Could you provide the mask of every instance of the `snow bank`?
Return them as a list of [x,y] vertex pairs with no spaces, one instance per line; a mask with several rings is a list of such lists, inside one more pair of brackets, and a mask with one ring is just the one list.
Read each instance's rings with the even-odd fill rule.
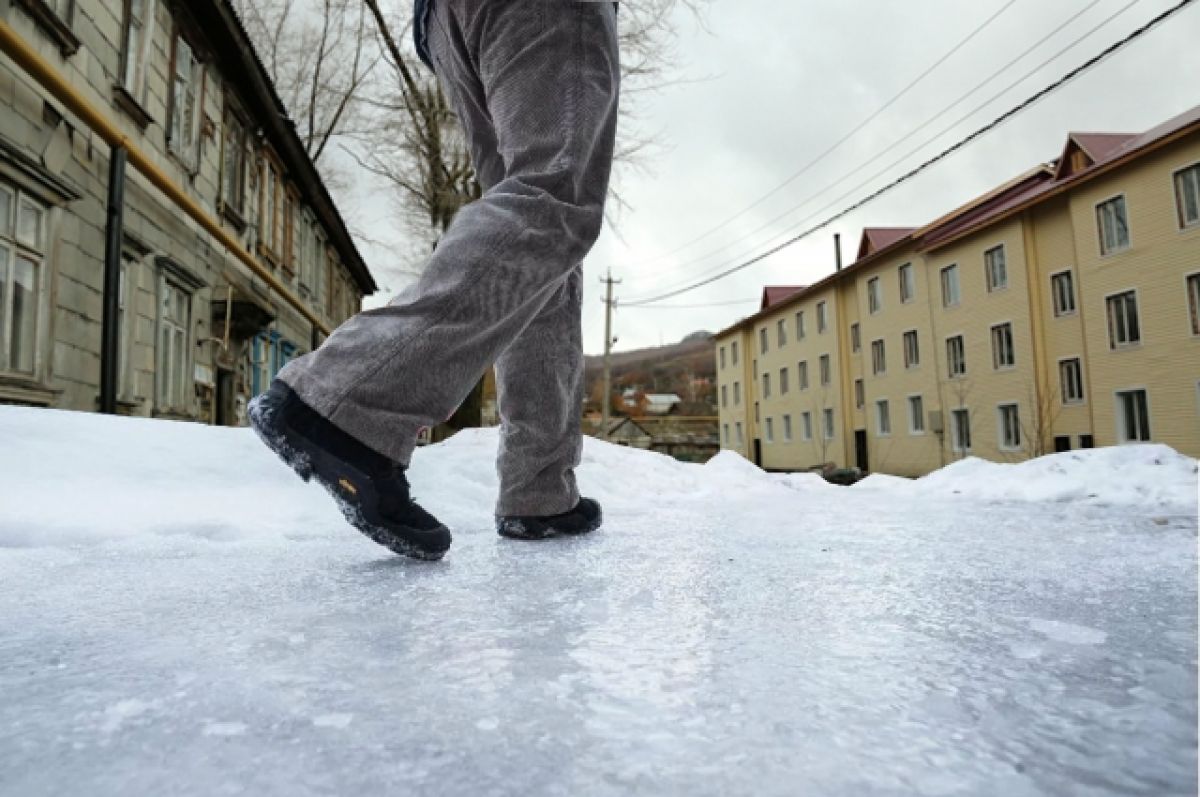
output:
[[1164,445],[1141,444],[1061,453],[1013,464],[991,462],[977,458],[967,458],[914,481],[874,475],[855,486],[856,490],[887,491],[927,497],[961,496],[969,499],[1031,503],[1052,502],[1077,502],[1147,511],[1193,514],[1197,512],[1198,485],[1197,460],[1183,455]]

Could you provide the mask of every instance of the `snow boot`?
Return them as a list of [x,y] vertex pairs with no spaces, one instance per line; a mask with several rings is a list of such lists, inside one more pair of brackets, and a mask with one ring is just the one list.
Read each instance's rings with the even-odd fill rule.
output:
[[602,512],[599,502],[589,498],[581,498],[574,509],[559,515],[538,517],[530,516],[497,516],[497,531],[502,536],[515,539],[528,540],[540,540],[562,534],[571,535],[581,535],[598,529],[602,523]]
[[322,417],[300,399],[288,385],[276,378],[267,391],[251,401],[248,411],[251,426],[266,445],[304,480],[314,479],[332,495],[349,523],[372,540],[399,554],[423,560],[440,560],[450,546],[452,539],[449,530],[412,500],[403,467],[358,441]]

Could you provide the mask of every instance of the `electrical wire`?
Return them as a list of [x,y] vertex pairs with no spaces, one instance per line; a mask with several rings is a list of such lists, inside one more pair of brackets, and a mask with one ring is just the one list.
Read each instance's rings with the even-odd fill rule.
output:
[[[1065,20],[1015,57],[996,70],[981,82],[885,148],[824,188],[737,239],[705,254],[681,264],[674,272],[707,260],[754,236],[821,197],[911,139],[971,97],[1103,0],[1093,0],[1089,4]],[[931,143],[959,123],[987,105],[1080,43],[1101,28],[1134,6],[1139,0],[1129,2],[1050,57],[967,114],[954,125],[950,125],[924,144]],[[821,212],[825,207],[791,224],[769,238],[767,244],[806,222]],[[728,265],[729,259],[705,269],[704,273],[711,274]],[[694,279],[694,274],[688,281],[657,290],[671,290]],[[752,254],[747,252],[730,259],[737,260]],[[627,278],[631,283],[638,280],[634,278]]]
[[622,307],[648,305],[686,293],[717,281],[751,266],[791,246],[888,193],[990,132],[998,128],[1036,103],[1115,54],[1194,2],[1196,0],[1183,0],[1160,14],[1122,39],[1112,44],[1099,53],[995,119],[894,180],[810,228],[780,244],[746,261],[727,269],[716,275],[682,288],[657,296],[623,302]]

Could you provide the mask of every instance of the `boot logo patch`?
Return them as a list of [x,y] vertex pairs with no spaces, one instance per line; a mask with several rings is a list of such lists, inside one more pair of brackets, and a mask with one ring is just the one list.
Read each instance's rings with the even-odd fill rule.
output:
[[353,495],[357,495],[357,489],[347,478],[343,478],[339,480],[339,484],[342,488],[348,492]]

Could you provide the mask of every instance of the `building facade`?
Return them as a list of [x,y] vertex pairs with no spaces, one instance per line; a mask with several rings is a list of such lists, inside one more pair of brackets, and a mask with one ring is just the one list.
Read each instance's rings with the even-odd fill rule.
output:
[[[376,286],[228,0],[0,0],[0,21],[117,127],[129,142],[216,220],[329,329],[355,313]],[[97,410],[100,373],[110,147],[53,93],[5,55],[0,57],[0,402],[87,411]],[[120,413],[234,425],[243,423],[245,403],[288,361],[320,344],[319,327],[131,167],[125,172],[117,354],[118,405]]]
[[[1012,462],[1054,451],[1146,441],[1163,442],[1191,456],[1200,456],[1200,107],[1140,135],[1072,134],[1058,160],[1041,165],[922,228],[878,228],[864,231],[855,263],[806,289],[764,294],[763,310],[716,335],[722,445],[771,470],[803,470],[827,464],[919,477],[966,455]],[[823,304],[827,332],[812,329]]]

